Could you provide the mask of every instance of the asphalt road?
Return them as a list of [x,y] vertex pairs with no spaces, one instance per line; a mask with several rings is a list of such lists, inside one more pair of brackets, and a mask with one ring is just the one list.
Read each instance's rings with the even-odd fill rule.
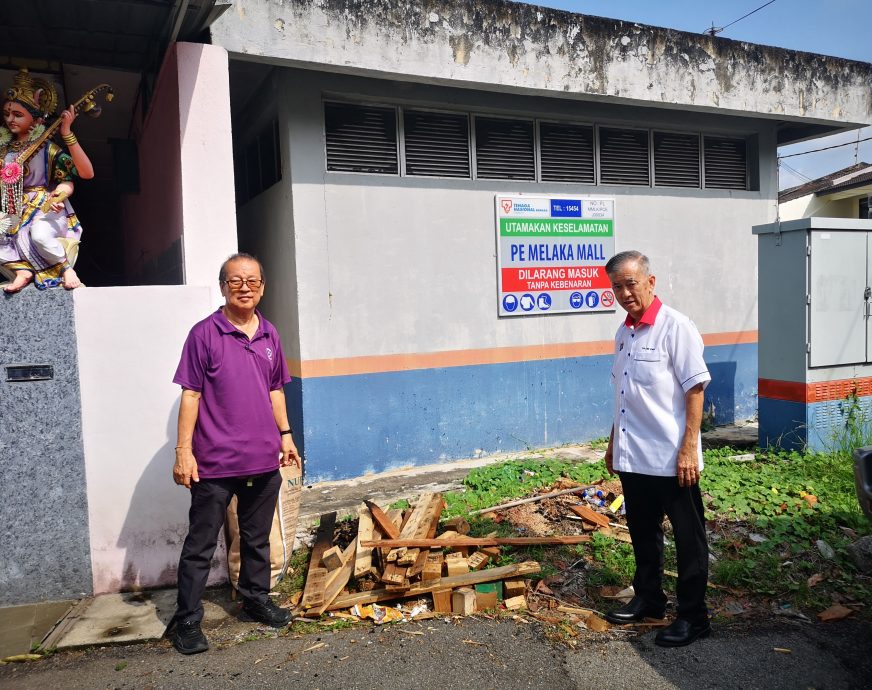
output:
[[57,654],[36,663],[0,666],[0,687],[37,689],[96,688],[178,689],[212,687],[227,688],[289,688],[331,690],[437,688],[459,689],[586,688],[617,690],[625,688],[779,688],[867,688],[872,674],[872,624],[855,621],[821,624],[781,622],[768,628],[718,627],[712,637],[681,649],[660,649],[653,644],[653,633],[637,636],[620,631],[602,635],[584,632],[573,649],[547,641],[539,624],[470,618],[453,620],[435,619],[416,623],[226,643],[193,658],[179,655],[165,642],[131,646],[105,647]]

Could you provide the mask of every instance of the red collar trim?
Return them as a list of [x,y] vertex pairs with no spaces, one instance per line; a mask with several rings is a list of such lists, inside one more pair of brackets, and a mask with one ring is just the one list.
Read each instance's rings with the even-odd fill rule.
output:
[[630,327],[644,325],[653,326],[660,309],[662,307],[662,303],[656,295],[652,302],[637,323],[635,321],[632,316],[628,314],[625,320],[625,326]]

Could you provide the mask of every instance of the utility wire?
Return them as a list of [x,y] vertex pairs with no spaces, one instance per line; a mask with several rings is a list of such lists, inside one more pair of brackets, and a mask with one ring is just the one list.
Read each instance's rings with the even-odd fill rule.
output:
[[707,33],[712,36],[714,36],[722,32],[727,28],[750,16],[775,2],[775,0],[768,0],[770,1],[728,24],[722,27],[715,27],[713,23],[711,28],[705,30],[703,33]]
[[872,140],[872,136],[854,141],[844,143],[797,153],[780,156],[776,158],[780,160],[787,158],[833,149],[845,146],[855,146],[862,142]]
[[799,178],[803,179],[807,182],[811,182],[811,178],[785,163],[779,163],[787,170],[792,173]]

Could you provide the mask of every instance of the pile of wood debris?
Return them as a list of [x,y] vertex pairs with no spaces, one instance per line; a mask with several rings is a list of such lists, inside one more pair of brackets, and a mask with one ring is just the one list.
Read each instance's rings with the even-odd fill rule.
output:
[[[527,596],[533,594],[525,578],[540,573],[540,563],[533,561],[490,567],[500,557],[500,546],[571,545],[590,541],[590,535],[499,537],[494,533],[481,537],[468,537],[470,526],[466,519],[459,517],[440,523],[439,518],[445,506],[441,493],[426,493],[408,510],[384,510],[368,500],[358,507],[357,535],[339,534],[335,546],[336,513],[322,514],[312,549],[304,589],[294,604],[296,615],[315,619],[328,611],[337,611],[390,601],[413,600],[432,597],[432,613],[464,615],[495,608],[520,609],[527,607]],[[586,487],[574,486],[476,512],[494,514],[513,507],[556,497],[565,497],[565,505],[584,522],[586,530],[612,530],[608,516],[577,502]],[[349,591],[349,583],[354,583],[354,591]]]

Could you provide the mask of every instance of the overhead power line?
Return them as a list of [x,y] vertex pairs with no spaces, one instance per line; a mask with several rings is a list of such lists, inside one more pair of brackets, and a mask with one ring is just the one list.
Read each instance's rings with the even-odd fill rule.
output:
[[872,140],[872,136],[861,139],[858,140],[811,150],[797,153],[780,156],[776,158],[780,160],[793,157],[837,148],[847,146],[855,146],[862,142]]
[[745,15],[722,27],[715,27],[714,22],[710,28],[706,29],[703,33],[707,33],[712,36],[716,36],[717,34],[722,32],[727,28],[750,16],[775,2],[775,0],[769,0],[769,1]]

